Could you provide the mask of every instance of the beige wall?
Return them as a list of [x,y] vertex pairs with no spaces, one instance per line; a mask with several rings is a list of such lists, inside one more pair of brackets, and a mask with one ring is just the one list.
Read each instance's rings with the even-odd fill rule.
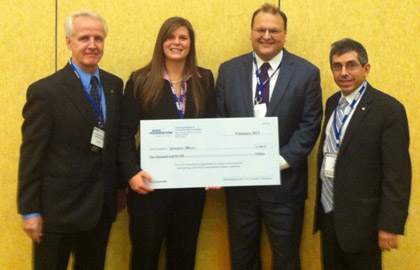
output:
[[[395,1],[391,0],[352,0],[346,1],[324,0],[282,0],[282,9],[287,13],[289,20],[287,49],[308,59],[321,69],[324,100],[337,90],[329,70],[328,57],[330,43],[345,37],[351,37],[363,43],[368,51],[372,68],[368,79],[372,85],[396,97],[406,106],[410,124],[413,173],[413,185],[409,219],[406,228],[406,236],[402,237],[400,249],[384,255],[384,269],[417,269],[420,256],[420,224],[419,161],[420,127],[419,122],[420,112],[417,108],[419,101],[420,39],[418,33],[420,26],[420,0]],[[86,1],[78,0],[69,1],[58,0],[58,68],[64,66],[70,55],[64,44],[63,19],[73,11],[81,9],[90,9],[100,13],[107,19],[110,30],[101,67],[120,76],[126,81],[131,71],[147,63],[150,59],[158,29],[166,18],[177,15],[188,18],[196,29],[199,64],[212,70],[217,77],[217,68],[221,62],[251,50],[249,38],[251,13],[265,1],[245,0],[213,0],[209,1],[167,0]],[[20,229],[20,218],[16,213],[16,192],[18,153],[20,141],[21,110],[24,103],[27,86],[32,82],[54,72],[55,28],[55,1],[40,0],[36,1],[23,0],[13,1],[0,0],[0,138],[2,153],[0,160],[0,238],[0,269],[30,269],[31,259],[31,243]],[[208,197],[199,241],[196,270],[229,269],[229,264],[223,191],[210,191]],[[310,157],[310,183],[302,244],[303,269],[320,269],[319,235],[312,235],[312,224],[315,187],[315,152]],[[113,228],[108,252],[107,269],[128,269],[129,243],[127,228],[127,215],[125,211],[119,217]],[[265,269],[269,269],[270,252],[265,235],[262,247]],[[267,1],[274,4],[278,1]]]

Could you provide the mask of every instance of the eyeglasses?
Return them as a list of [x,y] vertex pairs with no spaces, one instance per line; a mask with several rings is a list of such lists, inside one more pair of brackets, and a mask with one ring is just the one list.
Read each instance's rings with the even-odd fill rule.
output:
[[257,28],[252,30],[259,36],[259,37],[265,35],[268,30],[269,35],[274,38],[274,37],[278,37],[282,32],[280,29],[272,28],[274,29]]
[[[346,70],[350,71],[354,71],[358,69],[361,65],[358,63],[354,61],[349,61],[351,62],[347,62],[344,66]],[[332,63],[331,68],[334,72],[337,72],[342,71],[343,65],[340,63]]]

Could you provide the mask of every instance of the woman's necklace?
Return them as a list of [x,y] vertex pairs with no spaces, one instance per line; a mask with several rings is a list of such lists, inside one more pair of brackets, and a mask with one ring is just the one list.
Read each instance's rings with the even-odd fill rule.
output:
[[181,79],[177,81],[172,81],[171,79],[172,84],[177,84],[183,81],[183,79]]

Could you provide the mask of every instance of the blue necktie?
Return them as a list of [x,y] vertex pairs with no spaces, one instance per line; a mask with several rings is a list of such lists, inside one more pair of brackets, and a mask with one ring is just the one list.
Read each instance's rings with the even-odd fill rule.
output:
[[91,82],[91,89],[90,93],[92,97],[94,102],[98,109],[100,108],[100,98],[98,86],[98,80],[96,76],[92,76],[91,79],[90,84]]
[[100,118],[104,119],[103,118],[103,116],[101,104],[101,98],[99,92],[98,82],[98,78],[96,76],[92,76],[91,79],[90,84],[91,82],[91,89],[90,94],[96,106],[99,111],[100,115],[96,115],[96,112],[95,115],[97,117],[98,123]]
[[[344,96],[340,101],[338,106],[337,111],[336,123],[332,122],[330,130],[328,131],[326,147],[326,153],[338,154],[339,149],[337,145],[334,128],[335,123],[338,131],[342,126],[343,119],[345,114],[345,109],[349,103]],[[333,209],[333,178],[328,177],[324,175],[325,157],[322,165],[321,176],[322,182],[321,201],[325,213],[331,212]],[[342,136],[341,135],[340,142],[341,144]]]

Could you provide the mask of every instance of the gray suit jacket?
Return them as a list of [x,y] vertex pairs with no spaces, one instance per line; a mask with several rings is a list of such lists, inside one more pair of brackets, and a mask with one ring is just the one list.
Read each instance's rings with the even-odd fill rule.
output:
[[[256,192],[258,197],[262,200],[276,202],[301,202],[307,198],[307,157],[313,148],[319,135],[322,116],[322,100],[319,69],[314,65],[284,49],[282,66],[267,110],[267,116],[278,116],[280,154],[292,167],[281,172],[282,184],[278,186],[252,187],[226,188],[229,197],[245,200],[250,197],[250,193]],[[252,53],[248,53],[233,59],[222,64],[219,69],[217,84],[217,111],[218,117],[253,117],[252,77],[253,63]],[[276,160],[272,162],[280,162]]]
[[105,143],[101,153],[96,153],[90,150],[91,146],[90,142],[93,129],[96,123],[92,107],[80,82],[72,70],[68,63],[63,69],[52,75],[38,81],[29,86],[26,103],[23,110],[22,141],[20,152],[18,183],[18,208],[20,214],[40,213],[43,218],[45,231],[58,232],[64,232],[88,230],[95,226],[104,208],[110,219],[115,219],[117,204],[117,177],[116,158],[119,123],[119,105],[122,95],[123,83],[121,79],[102,70],[100,72],[105,94],[107,109]]

